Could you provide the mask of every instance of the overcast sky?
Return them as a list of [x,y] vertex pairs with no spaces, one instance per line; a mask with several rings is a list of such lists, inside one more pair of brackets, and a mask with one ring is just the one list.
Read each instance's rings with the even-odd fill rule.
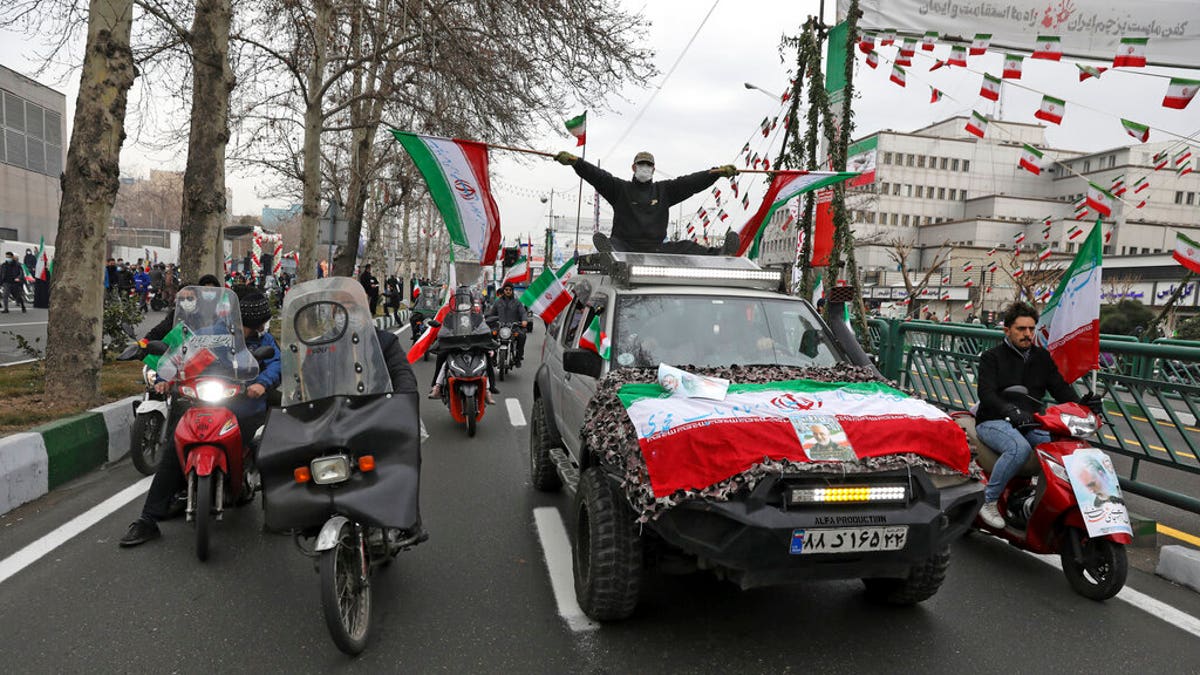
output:
[[[712,0],[624,0],[625,6],[644,15],[660,74],[647,88],[631,87],[608,100],[565,102],[589,113],[587,157],[624,178],[634,154],[643,148],[656,154],[658,171],[674,176],[733,161],[747,140],[756,150],[778,152],[779,134],[764,140],[757,127],[763,118],[780,112],[779,99],[742,86],[748,81],[778,95],[786,89],[793,52],[780,59],[779,44],[782,35],[795,33],[808,15],[817,13],[817,0],[720,0],[672,76],[664,78],[713,5]],[[1152,126],[1151,142],[1172,139],[1160,129],[1187,137],[1200,130],[1200,101],[1181,111],[1161,107],[1167,79],[1118,71],[1080,84],[1074,63],[1026,60],[1023,85],[1069,101],[1063,125],[1046,131],[1049,146],[1079,150],[1097,150],[1134,142],[1121,130],[1119,116]],[[865,69],[861,53],[855,82],[861,93],[855,104],[856,138],[882,128],[907,131],[953,115],[969,114],[972,108],[995,116],[995,104],[978,98],[982,70],[999,74],[1002,56],[995,53],[971,58],[969,70],[945,68],[929,73],[931,62],[919,52],[903,89],[889,82],[890,65],[882,62],[878,70]],[[578,182],[571,170],[550,160],[493,151],[492,175],[504,233],[509,237],[530,233],[537,242],[548,222],[549,206],[538,197],[555,192],[554,213],[574,221]],[[183,170],[185,138],[177,152],[155,154],[138,142],[127,142],[121,157],[125,175],[144,175],[152,168]],[[262,193],[264,185],[250,176],[231,174],[234,215],[257,214],[263,205],[286,206],[286,199]],[[28,57],[39,44],[23,36],[0,31],[0,64],[30,75],[34,66]],[[1004,120],[1032,123],[1042,94],[1017,89],[1006,83],[1002,111]],[[548,129],[530,144],[543,151],[575,150],[573,139],[561,127]],[[74,108],[78,71],[41,80],[67,95],[68,121]],[[684,220],[702,204],[713,204],[706,192],[683,205]],[[725,201],[729,225],[739,226],[743,217],[741,206]],[[947,98],[935,105],[928,104],[930,84],[947,92]],[[660,85],[662,89],[635,126],[630,124]],[[590,206],[584,205],[584,232],[590,232]],[[885,60],[895,55],[894,47],[879,48]],[[1200,73],[1155,71],[1200,79]],[[950,47],[942,45],[933,53],[943,59]],[[760,180],[754,181],[754,196],[762,195]],[[826,10],[832,19],[832,0]]]

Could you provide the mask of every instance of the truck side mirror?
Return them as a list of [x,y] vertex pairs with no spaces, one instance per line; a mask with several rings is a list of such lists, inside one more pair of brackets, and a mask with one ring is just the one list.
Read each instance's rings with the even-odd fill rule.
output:
[[603,359],[596,352],[589,350],[576,348],[565,350],[563,354],[563,364],[565,372],[583,375],[594,378],[600,377],[603,367]]

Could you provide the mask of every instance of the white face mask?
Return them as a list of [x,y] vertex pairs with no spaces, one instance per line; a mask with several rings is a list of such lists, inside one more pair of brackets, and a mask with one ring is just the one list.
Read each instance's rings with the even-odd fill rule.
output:
[[640,165],[635,165],[634,172],[634,179],[639,182],[647,182],[651,181],[655,169],[651,166],[639,164]]
[[178,301],[179,309],[185,313],[190,313],[195,311],[197,304],[196,298],[189,298],[187,299],[179,299]]

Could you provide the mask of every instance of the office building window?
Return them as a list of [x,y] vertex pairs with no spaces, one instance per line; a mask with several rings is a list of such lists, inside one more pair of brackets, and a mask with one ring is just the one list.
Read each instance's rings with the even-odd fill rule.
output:
[[891,225],[895,226],[899,224],[899,214],[893,213],[891,215]]
[[[923,198],[924,196],[923,192],[925,187],[918,185],[916,188],[915,196],[918,198]],[[1189,195],[1190,198],[1190,192]]]
[[1194,205],[1195,192],[1187,192],[1185,201],[1187,205]]
[[937,158],[934,156],[930,156],[928,165],[930,169],[937,169]]
[[943,187],[939,187],[937,191],[937,198],[940,199],[945,199],[945,188]]
[[956,158],[951,160],[951,170],[954,171],[959,171],[959,159]]
[[913,154],[906,154],[906,166],[912,167],[914,166],[915,158]]
[[892,152],[885,152],[883,155],[883,164],[892,164]]
[[913,197],[913,187],[911,184],[907,184],[904,186],[905,192],[905,197]]
[[1176,191],[1175,196],[1174,204],[1183,204],[1183,197],[1184,193],[1182,191]]
[[887,194],[888,187],[888,183],[886,182],[880,182],[879,185],[881,194]]
[[1103,255],[1111,255],[1113,252],[1113,246],[1111,245],[1104,245],[1103,248]]
[[953,188],[952,187],[949,191],[949,199],[953,201],[957,200],[958,190]]
[[901,184],[897,183],[892,183],[892,195],[899,197]]
[[1067,246],[1067,252],[1072,254],[1075,250],[1075,243],[1073,242],[1069,242]]
[[1111,168],[1115,167],[1116,158],[1115,154],[1107,158],[1107,168]]
[[969,160],[963,160],[962,169],[965,172],[969,171],[969,167],[970,163]]
[[901,222],[902,226],[906,227],[910,225],[910,215],[906,214],[902,216]]
[[45,109],[7,91],[0,91],[0,161],[31,171],[57,178],[62,170],[62,134],[60,114]]
[[1083,163],[1083,172],[1089,172],[1091,169],[1091,161],[1086,159]]
[[917,168],[925,168],[926,157],[923,155],[919,155],[917,158]]
[[1143,247],[1142,249],[1141,247],[1141,253],[1144,254],[1148,254],[1150,251],[1151,250],[1147,247]]

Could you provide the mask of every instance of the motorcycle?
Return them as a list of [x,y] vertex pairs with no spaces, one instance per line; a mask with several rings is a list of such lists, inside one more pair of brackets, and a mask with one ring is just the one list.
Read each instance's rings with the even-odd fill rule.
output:
[[498,379],[503,382],[508,371],[516,369],[518,362],[518,342],[520,331],[524,330],[522,323],[504,323],[499,325],[495,332],[499,345],[496,351],[496,360],[495,367]]
[[[1051,442],[1039,444],[1015,477],[1008,483],[997,504],[1007,523],[1002,530],[993,530],[977,517],[975,527],[1005,539],[1019,548],[1039,554],[1056,554],[1060,556],[1064,575],[1074,591],[1092,600],[1103,601],[1116,595],[1124,585],[1128,567],[1126,546],[1132,542],[1132,530],[1113,464],[1106,454],[1080,439],[1096,434],[1103,421],[1089,409],[1077,403],[1053,404],[1033,417],[1037,426],[1050,434]],[[978,450],[977,461],[987,475],[993,471],[999,455],[978,440],[971,414],[960,414],[955,417]],[[1004,390],[1003,395],[1010,399],[1029,395],[1023,386],[1014,386]]]
[[[229,406],[259,374],[260,362],[274,355],[274,347],[264,346],[251,353],[245,346],[237,296],[227,288],[193,287],[184,288],[199,299],[193,312],[177,307],[175,317],[176,325],[183,323],[183,341],[174,347],[155,340],[147,344],[148,353],[161,355],[157,376],[170,384],[171,395],[186,405],[175,428],[174,447],[186,477],[187,491],[186,518],[195,525],[197,559],[208,559],[213,520],[222,520],[226,504],[244,505],[253,500],[257,485],[253,469],[253,445],[244,441],[244,433]],[[245,430],[247,435],[254,439],[256,430]]]
[[283,312],[282,351],[282,407],[272,413],[265,430],[259,455],[266,527],[292,533],[299,552],[313,559],[319,578],[323,619],[337,648],[350,655],[361,654],[369,639],[372,614],[372,573],[427,538],[420,527],[418,500],[421,433],[416,392],[393,392],[389,372],[375,333],[364,289],[350,278],[331,277],[298,284],[289,291]]
[[[442,388],[442,401],[448,408],[453,419],[460,423],[465,423],[469,437],[475,437],[478,423],[485,414],[487,392],[489,385],[487,378],[487,368],[490,352],[498,346],[490,328],[480,315],[473,315],[469,312],[457,312],[449,315],[444,326],[435,320],[426,321],[431,328],[441,326],[435,347],[438,352],[448,354],[445,363],[445,384]],[[479,316],[478,324],[472,317]]]
[[[130,431],[130,454],[132,462],[136,469],[144,475],[152,475],[156,472],[164,450],[167,445],[167,433],[169,412],[171,405],[169,395],[158,394],[155,389],[156,370],[147,364],[143,364],[142,377],[146,390],[141,400],[133,400],[134,418]],[[118,356],[116,360],[125,361],[143,359],[147,353],[145,345],[135,343]]]

